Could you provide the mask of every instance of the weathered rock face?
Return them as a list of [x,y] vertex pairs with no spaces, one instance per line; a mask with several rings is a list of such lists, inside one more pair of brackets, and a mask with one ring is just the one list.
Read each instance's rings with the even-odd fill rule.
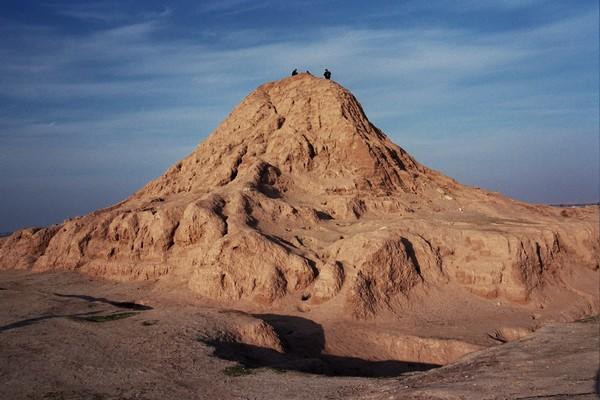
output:
[[316,308],[333,304],[356,318],[368,318],[398,306],[397,298],[409,299],[414,288],[456,283],[480,296],[524,303],[552,288],[578,293],[590,308],[598,309],[598,293],[587,295],[571,285],[570,277],[576,273],[597,280],[599,274],[598,209],[594,207],[567,211],[521,203],[475,188],[465,187],[417,162],[370,123],[353,95],[336,83],[303,74],[261,86],[248,96],[194,152],[122,203],[48,228],[21,230],[2,242],[0,250],[0,268],[30,268],[37,271],[67,269],[120,280],[182,278],[199,295],[223,301],[251,301],[265,307],[307,301]]

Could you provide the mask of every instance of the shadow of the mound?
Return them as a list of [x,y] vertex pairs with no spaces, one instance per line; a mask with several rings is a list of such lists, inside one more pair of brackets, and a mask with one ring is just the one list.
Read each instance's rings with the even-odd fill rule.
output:
[[254,315],[270,324],[277,333],[286,351],[282,353],[272,349],[249,344],[223,340],[202,340],[207,344],[214,348],[214,355],[220,358],[237,362],[249,368],[257,368],[266,367],[281,370],[290,370],[330,376],[369,377],[393,377],[409,372],[422,371],[438,367],[438,365],[394,360],[366,360],[354,357],[339,356],[323,353],[325,345],[325,337],[321,326],[313,321],[299,317],[269,314]]

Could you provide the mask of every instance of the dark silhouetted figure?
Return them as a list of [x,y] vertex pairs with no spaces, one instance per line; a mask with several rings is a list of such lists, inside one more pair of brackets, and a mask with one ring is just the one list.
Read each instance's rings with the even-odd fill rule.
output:
[[310,71],[308,70],[306,70],[306,73],[310,75],[311,75]]
[[297,69],[294,69],[291,74],[293,76],[297,75],[298,73]]
[[323,75],[324,75],[325,79],[329,80],[331,77],[331,72],[327,69],[325,69],[325,71]]

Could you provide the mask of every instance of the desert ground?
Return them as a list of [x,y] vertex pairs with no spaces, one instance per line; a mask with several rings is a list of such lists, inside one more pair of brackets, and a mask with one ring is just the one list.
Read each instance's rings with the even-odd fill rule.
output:
[[[165,292],[157,282],[117,283],[68,272],[35,274],[19,271],[0,272],[0,398],[9,399],[398,399],[597,399],[599,360],[599,319],[589,318],[574,322],[549,323],[537,330],[535,320],[523,315],[523,325],[535,331],[506,344],[498,336],[501,332],[467,322],[469,318],[443,319],[439,313],[420,319],[409,315],[392,332],[382,325],[372,329],[365,324],[342,326],[308,318],[301,312],[290,315],[269,315],[217,307],[192,301],[188,293]],[[441,367],[437,364],[386,360],[383,353],[375,360],[363,359],[364,354],[378,355],[364,348],[370,340],[373,346],[383,346],[391,334],[411,336],[418,334],[445,341],[450,337],[436,338],[436,332],[453,335],[453,340],[476,343],[483,348]],[[244,343],[256,343],[269,338],[262,321],[275,327],[276,335],[285,339],[286,352],[282,354],[268,348]],[[445,350],[431,341],[419,349],[432,359]],[[516,310],[512,316],[506,311],[500,317],[514,322],[521,317]],[[499,319],[487,318],[485,322],[490,326]],[[339,356],[342,347],[346,356]]]
[[259,86],[193,152],[119,204],[46,227],[21,229],[0,240],[0,395],[4,398],[91,399],[359,399],[522,399],[595,398],[597,389],[600,267],[599,206],[561,207],[527,204],[481,188],[464,185],[419,163],[369,121],[357,99],[340,84],[304,73]]

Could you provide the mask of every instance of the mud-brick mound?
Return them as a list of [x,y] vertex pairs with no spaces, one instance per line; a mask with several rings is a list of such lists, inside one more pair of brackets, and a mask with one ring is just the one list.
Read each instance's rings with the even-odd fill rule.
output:
[[587,294],[577,282],[598,281],[598,208],[566,209],[528,205],[476,188],[467,187],[422,165],[369,122],[355,96],[335,82],[302,74],[263,85],[250,94],[195,151],[128,199],[112,207],[47,228],[20,230],[1,243],[0,262],[1,268],[30,268],[34,270],[75,270],[112,279],[170,279],[188,286],[199,295],[225,302],[253,302],[262,307],[296,306],[331,307],[343,315],[365,318],[406,305],[415,290],[451,284],[484,297],[513,302],[542,302],[558,293],[570,293],[587,309],[598,309],[598,293]]

